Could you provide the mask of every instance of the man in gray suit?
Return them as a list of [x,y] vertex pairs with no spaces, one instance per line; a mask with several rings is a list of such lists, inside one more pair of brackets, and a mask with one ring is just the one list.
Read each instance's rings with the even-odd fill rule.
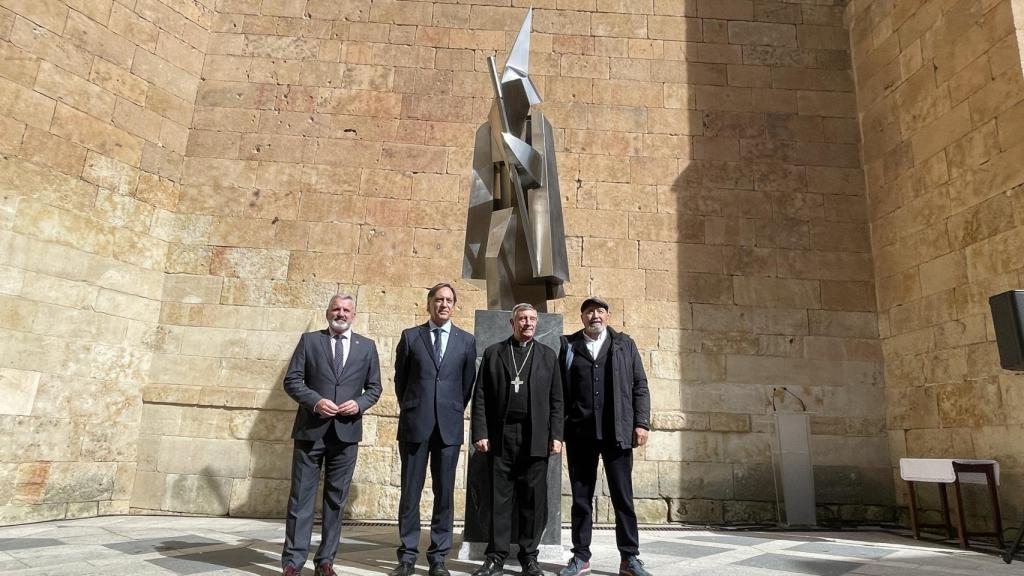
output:
[[374,341],[351,332],[351,324],[356,315],[356,302],[350,294],[336,294],[329,302],[326,314],[328,329],[303,334],[294,352],[284,379],[284,390],[299,404],[292,432],[294,442],[291,485],[286,522],[286,536],[282,556],[283,576],[298,576],[306,561],[311,538],[316,496],[322,466],[324,478],[321,542],[314,557],[315,576],[336,576],[333,566],[340,539],[342,513],[357,457],[358,443],[362,438],[361,415],[378,401],[382,390],[378,355]]
[[434,496],[430,546],[427,551],[430,576],[450,576],[443,562],[453,545],[454,491],[457,464],[464,437],[464,411],[472,394],[475,377],[476,342],[472,335],[456,327],[450,320],[458,297],[450,284],[440,283],[431,288],[427,293],[428,322],[403,331],[397,347],[395,362],[395,387],[400,409],[397,437],[401,456],[401,495],[398,518],[400,542],[397,553],[399,563],[389,576],[410,576],[414,571],[420,533],[420,515],[419,506],[429,458]]

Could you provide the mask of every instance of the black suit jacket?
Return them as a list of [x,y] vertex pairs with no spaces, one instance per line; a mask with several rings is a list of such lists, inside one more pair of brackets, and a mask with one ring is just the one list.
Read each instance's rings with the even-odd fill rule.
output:
[[[509,397],[513,375],[510,345],[511,337],[487,348],[484,353],[474,393],[472,416],[472,442],[489,439],[492,451],[500,454],[502,437],[502,428],[507,415]],[[532,353],[533,357],[528,379],[531,433],[530,456],[545,457],[549,455],[550,441],[563,439],[563,392],[557,354],[546,346],[535,341]]]
[[[382,390],[378,355],[374,341],[352,332],[348,358],[340,376],[336,376],[333,369],[333,356],[329,331],[325,329],[303,334],[293,354],[283,382],[286,393],[299,404],[292,432],[292,439],[314,441],[321,438],[332,425],[339,439],[345,442],[359,442],[362,438],[362,415],[378,401]],[[337,416],[333,418],[323,418],[313,412],[314,405],[322,398],[327,398],[337,404],[354,399],[359,407],[359,413],[352,416]]]
[[[622,448],[632,448],[633,429],[639,427],[650,430],[650,395],[645,372],[637,347],[629,335],[606,327],[610,341],[607,354],[612,366],[613,405],[615,418],[615,442]],[[587,354],[583,330],[562,339],[559,363],[562,372],[566,410],[565,432],[568,439],[581,440],[594,439],[595,432],[592,412],[586,409],[578,391],[580,386],[569,377],[568,367],[571,362],[571,354]]]
[[435,362],[429,324],[426,323],[403,331],[397,347],[395,361],[395,389],[400,409],[397,436],[398,440],[408,442],[423,442],[429,440],[436,423],[444,445],[460,445],[464,439],[464,412],[472,395],[475,376],[476,341],[475,337],[451,324],[447,345],[440,366]]

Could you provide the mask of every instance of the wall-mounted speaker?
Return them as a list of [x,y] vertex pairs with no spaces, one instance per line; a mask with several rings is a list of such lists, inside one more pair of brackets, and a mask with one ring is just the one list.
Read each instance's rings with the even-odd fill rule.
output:
[[1001,367],[1008,370],[1019,371],[1024,371],[1024,290],[1012,290],[989,297],[989,301],[996,337]]

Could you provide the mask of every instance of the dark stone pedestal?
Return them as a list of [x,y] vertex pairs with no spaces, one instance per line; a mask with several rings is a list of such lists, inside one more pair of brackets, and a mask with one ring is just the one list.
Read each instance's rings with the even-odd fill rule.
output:
[[[458,556],[459,560],[482,560],[489,536],[491,510],[489,468],[486,454],[478,453],[470,444],[467,467],[467,485],[465,524],[462,543]],[[547,477],[548,507],[547,523],[542,537],[539,555],[541,561],[561,563],[568,558],[561,544],[561,454],[549,456]],[[489,346],[511,336],[510,311],[478,310],[475,315],[475,335],[477,344],[478,366],[484,350]],[[534,340],[558,352],[563,331],[563,319],[560,314],[540,313],[537,332]],[[506,566],[515,566],[517,546],[514,542]],[[513,516],[513,534],[515,534],[515,516]]]

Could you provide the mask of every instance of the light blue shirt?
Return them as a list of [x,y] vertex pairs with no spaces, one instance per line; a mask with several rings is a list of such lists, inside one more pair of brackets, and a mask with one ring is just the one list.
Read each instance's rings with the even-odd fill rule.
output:
[[439,326],[435,324],[432,320],[428,320],[428,324],[430,331],[432,346],[436,337],[435,329],[440,328],[441,330],[441,358],[443,358],[445,354],[447,345],[449,339],[451,327],[451,322],[450,320]]

